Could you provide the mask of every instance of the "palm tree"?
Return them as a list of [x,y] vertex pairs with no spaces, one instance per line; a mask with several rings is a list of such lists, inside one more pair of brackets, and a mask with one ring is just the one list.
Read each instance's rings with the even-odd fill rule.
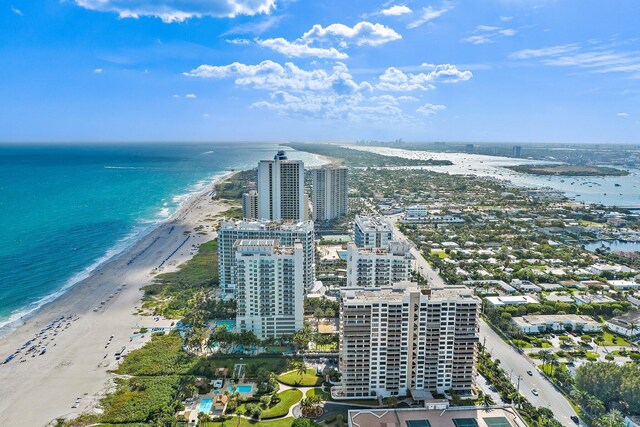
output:
[[299,362],[296,370],[297,372],[301,377],[306,374],[307,370],[307,367],[304,362]]
[[542,350],[540,350],[538,354],[541,359],[543,363],[542,368],[543,366],[543,371],[546,373],[545,369],[547,361],[551,360],[549,358],[551,355],[552,354],[550,350],[544,349]]
[[310,398],[304,397],[300,402],[300,406],[302,410],[303,414],[306,413],[308,413],[314,405],[313,404],[310,399],[312,398]]
[[486,407],[493,406],[495,403],[492,397],[488,394],[484,394],[481,399],[481,401],[482,405]]
[[398,398],[395,396],[389,396],[385,398],[384,399],[385,406],[386,405],[390,407],[395,407],[398,403]]
[[553,367],[552,376],[554,376],[556,372],[556,369],[560,368],[560,363],[557,358],[552,357],[550,363],[551,366]]
[[614,409],[608,413],[600,416],[595,419],[593,425],[595,427],[623,427],[625,426],[623,414],[619,411]]
[[588,396],[585,403],[585,408],[591,417],[593,417],[603,412],[605,408],[603,404],[600,400],[593,396]]

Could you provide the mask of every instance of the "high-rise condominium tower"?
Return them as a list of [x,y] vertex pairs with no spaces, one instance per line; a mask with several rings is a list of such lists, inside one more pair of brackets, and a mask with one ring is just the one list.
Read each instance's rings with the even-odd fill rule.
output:
[[347,167],[330,167],[330,166],[312,170],[312,189],[313,221],[328,221],[344,215],[347,213],[348,202]]
[[302,222],[254,220],[254,221],[245,220],[241,221],[225,222],[220,227],[218,238],[218,257],[220,284],[223,291],[230,296],[234,296],[236,285],[236,273],[235,266],[236,260],[235,253],[237,248],[233,245],[239,240],[261,240],[268,239],[279,240],[281,247],[293,247],[296,241],[301,242],[303,250],[303,284],[306,290],[311,288],[315,279],[314,236],[313,222],[309,221]]
[[278,151],[273,160],[264,160],[259,162],[258,169],[258,219],[305,221],[304,182],[304,165],[302,161],[288,160],[285,151]]
[[236,296],[237,306],[236,327],[239,332],[252,331],[261,339],[291,335],[302,328],[304,311],[303,304],[303,268],[304,256],[302,242],[296,241],[292,247],[282,247],[277,239],[267,239],[263,240],[239,240],[235,241]]
[[451,286],[432,290],[418,288],[413,284],[405,282],[391,288],[352,290],[343,290],[340,317],[339,369],[342,375],[341,384],[335,390],[343,397],[405,396],[413,392],[427,391],[440,393],[449,390],[455,393],[472,391],[476,374],[479,307],[482,302],[465,287]]
[[242,197],[243,219],[258,219],[258,194],[256,190],[251,190],[247,193],[243,193]]

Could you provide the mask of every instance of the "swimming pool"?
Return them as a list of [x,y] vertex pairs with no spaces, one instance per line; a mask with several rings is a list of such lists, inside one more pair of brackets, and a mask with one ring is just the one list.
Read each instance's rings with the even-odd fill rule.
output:
[[201,412],[207,414],[211,413],[212,405],[214,400],[210,398],[206,398],[201,400],[201,402],[198,409],[198,412]]
[[219,320],[215,322],[216,327],[220,326],[224,326],[227,330],[232,331],[235,327],[235,323],[237,323],[233,320]]
[[[240,393],[251,393],[252,389],[252,386],[250,385],[240,385],[236,386],[236,391]],[[233,392],[233,386],[229,386],[228,389],[229,392]]]

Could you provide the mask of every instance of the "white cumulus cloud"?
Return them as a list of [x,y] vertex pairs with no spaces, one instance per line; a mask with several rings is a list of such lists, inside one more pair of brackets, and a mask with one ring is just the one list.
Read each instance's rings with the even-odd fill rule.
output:
[[378,46],[394,40],[402,39],[401,35],[391,28],[378,23],[375,24],[365,21],[358,23],[352,27],[342,24],[332,24],[326,27],[319,24],[314,25],[311,30],[307,31],[302,38],[307,41],[333,42],[332,41],[344,42],[348,44]]
[[434,66],[431,64],[425,64],[431,71],[424,73],[415,74],[411,73],[406,73],[397,68],[393,67],[388,68],[379,78],[379,83],[375,86],[379,89],[387,91],[404,91],[427,90],[435,88],[435,83],[439,82],[452,83],[469,80],[472,76],[471,70],[460,71],[456,66],[449,64],[443,64]]
[[623,117],[628,117],[628,113],[624,112],[620,112],[616,114],[618,115],[616,116]]
[[380,11],[380,14],[387,16],[398,16],[406,14],[411,14],[413,11],[408,7],[404,5],[395,5],[391,7]]
[[[410,113],[407,112],[407,105],[421,100],[410,91],[423,91],[434,87],[441,82],[451,82],[467,80],[472,77],[470,71],[462,71],[449,64],[434,65],[426,63],[421,67],[427,71],[416,74],[406,73],[397,68],[389,68],[379,77],[378,82],[374,85],[367,81],[356,81],[345,63],[338,63],[329,68],[318,68],[304,69],[290,62],[282,64],[267,60],[257,64],[245,64],[237,62],[226,65],[202,65],[182,74],[188,77],[208,79],[232,79],[237,86],[266,91],[266,96],[251,103],[251,108],[273,111],[280,114],[325,119],[336,119],[354,121],[384,121],[410,123],[417,123],[414,107],[409,108]],[[419,108],[420,114],[432,114],[445,107],[428,104]],[[388,92],[392,91],[404,92],[400,97]],[[433,112],[426,112],[430,105]]]
[[420,107],[416,110],[417,113],[422,114],[428,116],[436,114],[440,111],[445,110],[447,106],[438,104],[432,104],[428,103]]
[[189,99],[193,99],[197,98],[197,95],[193,93],[189,93],[185,95],[185,98]]
[[253,16],[259,14],[269,14],[275,7],[275,0],[75,0],[76,4],[84,8],[95,11],[116,13],[122,18],[138,18],[142,16],[149,16],[156,17],[167,23],[180,22],[193,17],[199,18],[204,16],[232,18],[241,15]]
[[104,70],[101,68],[95,68],[93,71],[94,73],[99,74],[103,72]]
[[311,57],[331,59],[344,59],[349,58],[347,54],[339,51],[333,47],[328,48],[316,47],[312,47],[305,43],[300,43],[290,42],[283,38],[273,38],[275,39],[258,40],[257,43],[262,46],[267,47],[277,52],[289,57]]

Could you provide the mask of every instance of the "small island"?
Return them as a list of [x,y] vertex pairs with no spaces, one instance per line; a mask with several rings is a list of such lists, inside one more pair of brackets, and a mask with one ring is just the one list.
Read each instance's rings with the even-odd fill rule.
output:
[[506,167],[509,169],[517,172],[535,175],[554,176],[625,176],[629,174],[627,171],[611,167],[578,165],[556,164],[543,164],[541,165],[520,165]]

